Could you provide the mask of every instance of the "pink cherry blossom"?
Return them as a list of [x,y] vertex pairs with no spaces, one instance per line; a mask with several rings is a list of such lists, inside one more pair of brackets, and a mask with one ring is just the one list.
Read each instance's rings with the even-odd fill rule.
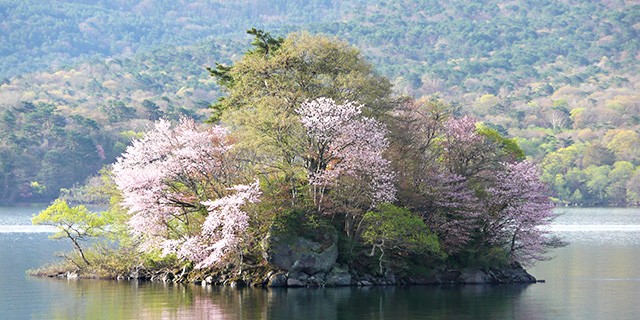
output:
[[477,230],[479,218],[482,210],[479,200],[469,188],[467,179],[459,175],[453,174],[445,171],[440,173],[431,173],[422,178],[421,184],[423,198],[421,210],[428,226],[437,233],[444,251],[450,254],[458,253],[471,240],[473,233]]
[[237,185],[228,189],[234,193],[221,198],[202,202],[207,208],[208,214],[202,226],[200,234],[177,240],[165,240],[163,248],[163,254],[176,253],[179,258],[185,259],[195,262],[195,268],[202,268],[210,267],[222,261],[228,256],[242,251],[241,246],[244,234],[249,226],[249,215],[241,209],[245,204],[258,202],[260,193],[258,181],[250,185]]
[[488,205],[490,206],[490,214],[487,218],[488,226],[488,238],[491,244],[505,248],[513,261],[517,261],[524,264],[537,260],[544,259],[543,255],[547,250],[548,232],[544,227],[549,224],[555,217],[553,210],[553,205],[547,195],[546,185],[540,181],[538,169],[533,163],[526,161],[504,164],[504,171],[498,172],[495,186],[489,189]]
[[303,103],[296,111],[300,116],[300,120],[306,130],[309,146],[305,156],[306,164],[309,180],[315,191],[314,196],[315,203],[320,207],[327,191],[340,185],[343,178],[348,177],[360,181],[360,186],[364,186],[366,197],[369,201],[369,206],[384,202],[390,202],[395,200],[395,187],[393,183],[395,175],[390,168],[390,162],[382,156],[389,144],[386,137],[387,131],[383,124],[374,119],[361,116],[362,105],[358,105],[352,102],[347,102],[340,104],[329,98],[319,98],[315,100]]
[[247,226],[247,216],[239,209],[242,201],[257,202],[257,185],[229,187],[236,174],[232,157],[229,152],[232,147],[227,138],[227,130],[221,127],[215,127],[204,130],[200,129],[193,120],[184,118],[174,127],[166,120],[157,121],[153,129],[146,133],[142,139],[135,140],[113,166],[114,179],[122,195],[122,205],[127,208],[131,216],[129,222],[133,234],[139,236],[143,242],[143,250],[163,249],[164,254],[176,253],[179,257],[197,262],[202,266],[210,265],[238,242],[234,239]]
[[490,164],[490,158],[495,151],[495,146],[490,145],[484,136],[480,135],[477,131],[476,126],[477,119],[467,116],[458,119],[452,118],[447,121],[444,126],[444,135],[440,141],[442,149],[442,153],[441,160],[445,167],[453,173],[469,178],[487,169],[487,165]]

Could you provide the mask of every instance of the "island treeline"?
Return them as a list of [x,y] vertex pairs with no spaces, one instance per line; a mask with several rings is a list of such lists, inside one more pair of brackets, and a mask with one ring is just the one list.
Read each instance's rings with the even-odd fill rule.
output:
[[[337,39],[298,31],[280,39],[258,29],[248,31],[254,36],[251,49],[231,65],[217,64],[208,69],[226,93],[215,105],[207,126],[183,116],[177,121],[157,120],[153,127],[134,140],[112,166],[103,171],[101,183],[92,190],[110,196],[110,210],[99,215],[60,200],[34,218],[34,223],[55,225],[60,231],[55,237],[68,237],[77,249],[62,264],[40,272],[47,274],[66,272],[85,277],[135,277],[259,286],[349,285],[360,275],[379,277],[390,283],[405,277],[429,277],[440,272],[470,268],[499,268],[491,272],[541,260],[548,249],[560,243],[544,228],[554,218],[553,207],[536,166],[529,161],[513,139],[503,137],[499,132],[469,116],[456,116],[451,107],[438,99],[417,100],[393,96],[389,80],[376,74],[357,49]],[[90,247],[84,247],[82,240],[97,238]]]

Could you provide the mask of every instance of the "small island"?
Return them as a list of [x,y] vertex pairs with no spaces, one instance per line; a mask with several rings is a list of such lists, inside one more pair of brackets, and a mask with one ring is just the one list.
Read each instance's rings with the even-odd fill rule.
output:
[[215,285],[275,287],[316,287],[320,286],[473,283],[528,283],[537,281],[521,267],[543,259],[548,249],[562,244],[544,229],[556,215],[536,166],[527,160],[516,142],[470,116],[460,115],[458,109],[437,98],[415,100],[394,93],[388,80],[377,75],[355,47],[334,38],[300,32],[282,38],[251,28],[252,48],[231,65],[217,64],[208,70],[227,94],[211,107],[212,115],[206,125],[185,117],[176,123],[161,119],[131,144],[116,162],[101,171],[100,183],[82,190],[109,198],[109,209],[98,214],[60,199],[33,219],[33,223],[57,226],[56,238],[68,238],[76,248],[61,263],[30,272],[34,275],[89,278],[140,279],[169,282],[192,282]]

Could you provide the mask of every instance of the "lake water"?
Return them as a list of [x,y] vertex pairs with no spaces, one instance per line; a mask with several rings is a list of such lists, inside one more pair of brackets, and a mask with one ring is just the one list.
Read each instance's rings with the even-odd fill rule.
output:
[[204,287],[197,285],[171,285],[143,282],[45,279],[25,276],[25,271],[55,260],[55,252],[71,249],[67,242],[48,240],[50,228],[30,226],[30,217],[41,208],[35,207],[0,208],[0,319],[302,319],[306,320],[319,319],[638,319],[640,315],[640,209],[562,209],[564,213],[551,228],[572,244],[554,251],[552,260],[541,262],[528,270],[539,279],[547,282],[529,285],[475,286],[445,286],[297,289],[237,289]]

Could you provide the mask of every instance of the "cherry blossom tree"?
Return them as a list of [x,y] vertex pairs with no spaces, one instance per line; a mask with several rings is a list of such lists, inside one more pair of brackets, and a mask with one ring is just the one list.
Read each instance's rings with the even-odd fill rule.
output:
[[488,153],[494,149],[486,143],[484,137],[477,132],[476,127],[476,120],[468,115],[458,119],[454,118],[449,119],[444,125],[445,131],[441,140],[442,155],[441,159],[445,167],[453,173],[466,177],[470,177],[486,169]]
[[549,224],[556,216],[553,212],[553,205],[547,195],[546,185],[540,181],[537,167],[529,161],[504,164],[504,170],[497,173],[495,185],[487,190],[488,194],[487,203],[489,210],[486,218],[486,226],[484,232],[485,238],[488,243],[494,246],[503,248],[508,254],[510,259],[524,264],[543,259],[551,239],[548,231],[543,227]]
[[453,118],[447,107],[435,100],[418,102],[410,102],[394,112],[392,155],[394,167],[400,177],[398,187],[399,203],[421,215],[429,228],[437,234],[442,248],[449,256],[451,262],[466,264],[484,263],[491,255],[506,252],[510,259],[526,263],[541,258],[545,250],[553,239],[537,226],[547,224],[553,217],[551,206],[537,172],[530,162],[517,162],[525,156],[514,140],[502,137],[497,131],[469,117]]
[[255,201],[255,190],[257,185],[229,188],[237,177],[239,171],[230,152],[231,146],[225,129],[216,126],[202,131],[193,120],[184,118],[175,126],[165,120],[157,121],[153,129],[146,133],[142,139],[135,140],[113,167],[114,180],[122,194],[122,204],[132,215],[128,223],[133,233],[143,240],[143,250],[149,251],[163,248],[164,253],[176,253],[179,257],[198,262],[200,267],[210,265],[236,244],[236,235],[246,228],[246,216],[237,209],[242,201]]
[[387,132],[385,125],[374,119],[361,116],[363,106],[350,102],[339,104],[329,98],[320,98],[304,103],[296,110],[306,131],[309,142],[307,151],[304,157],[310,183],[314,188],[314,202],[321,208],[323,197],[329,188],[337,188],[340,182],[344,182],[341,177],[349,177],[357,179],[362,186],[368,200],[367,206],[371,207],[378,203],[395,201],[394,173],[390,170],[390,162],[383,157],[383,152],[388,148],[388,142],[385,136]]
[[[470,240],[477,227],[478,218],[481,210],[468,178],[457,173],[455,169],[458,159],[455,155],[466,156],[466,150],[456,150],[461,148],[473,149],[475,144],[484,142],[482,137],[476,133],[475,121],[470,117],[459,120],[453,119],[448,106],[439,100],[432,100],[409,101],[395,110],[392,125],[393,130],[391,152],[394,168],[398,173],[398,197],[400,202],[421,216],[429,228],[438,235],[442,249],[450,256],[459,252]],[[460,141],[469,145],[463,147],[459,146]]]
[[329,98],[320,98],[303,103],[296,111],[306,131],[308,146],[303,155],[314,202],[319,213],[326,209],[326,197],[330,198],[330,206],[339,207],[341,213],[345,213],[345,230],[348,236],[354,236],[356,219],[361,218],[362,214],[377,204],[395,201],[394,174],[390,167],[390,162],[382,156],[388,146],[386,126],[374,119],[361,116],[363,106],[352,102],[340,104]]
[[482,180],[490,179],[494,171],[501,170],[500,162],[511,162],[523,160],[526,156],[515,140],[503,137],[498,131],[487,126],[468,116],[456,119],[451,117],[444,125],[444,133],[440,142],[440,159],[443,165],[451,172],[469,178],[476,178]]
[[438,236],[443,249],[448,255],[456,255],[471,240],[478,227],[479,218],[482,211],[479,200],[469,187],[467,179],[461,176],[444,171],[442,172],[433,172],[425,176],[419,185],[420,199],[420,205],[417,209],[422,215],[426,223]]
[[192,261],[196,263],[195,268],[204,268],[213,266],[219,263],[232,254],[237,253],[242,259],[242,250],[241,246],[244,234],[249,226],[249,215],[241,209],[245,204],[258,202],[260,193],[258,180],[250,185],[237,185],[228,189],[234,193],[218,199],[201,202],[208,209],[208,214],[202,226],[200,234],[186,237],[182,239],[165,241],[164,254],[177,253],[178,257]]

